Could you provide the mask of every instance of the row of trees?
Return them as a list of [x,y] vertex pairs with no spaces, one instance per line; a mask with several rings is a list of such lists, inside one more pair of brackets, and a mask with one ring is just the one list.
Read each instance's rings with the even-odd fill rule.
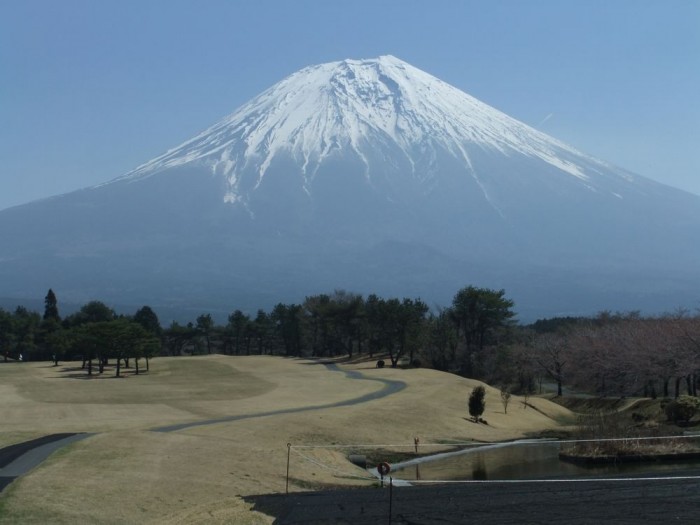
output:
[[253,319],[239,310],[231,313],[225,326],[215,326],[209,315],[200,316],[196,321],[185,326],[174,323],[164,331],[165,348],[172,356],[186,352],[220,352],[233,355],[268,354],[320,357],[368,355],[386,355],[394,368],[400,361],[412,364],[423,364],[437,369],[457,371],[467,375],[483,372],[487,362],[486,349],[506,339],[514,324],[513,302],[505,297],[505,292],[469,286],[456,293],[451,307],[434,312],[420,299],[381,298],[374,294],[367,297],[343,291],[306,297],[302,304],[278,304],[268,313],[260,309]]
[[46,297],[44,316],[20,307],[11,313],[0,309],[0,351],[8,358],[31,360],[83,359],[89,374],[94,363],[101,371],[110,358],[116,361],[118,375],[122,362],[125,367],[156,355],[219,353],[231,355],[267,354],[300,357],[365,356],[387,358],[393,367],[402,364],[425,366],[481,379],[510,392],[529,394],[541,389],[544,382],[554,381],[560,396],[566,387],[604,395],[679,396],[683,391],[696,396],[700,377],[700,316],[684,312],[648,318],[635,313],[617,314],[603,313],[593,318],[552,318],[525,327],[514,322],[513,301],[507,298],[504,291],[469,286],[457,291],[449,308],[431,309],[421,299],[368,297],[343,291],[306,297],[302,304],[278,304],[270,311],[259,310],[253,317],[237,309],[229,315],[226,325],[217,324],[209,314],[199,315],[193,323],[181,324],[174,322],[163,329],[154,311],[146,305],[130,316],[120,316],[100,301],[92,301],[64,319],[60,317],[55,294],[50,290]]
[[19,360],[52,360],[56,366],[63,359],[81,359],[88,374],[92,375],[94,365],[101,374],[113,359],[117,377],[121,374],[122,365],[129,367],[132,362],[138,375],[140,360],[145,359],[147,371],[150,358],[160,354],[162,331],[156,314],[147,306],[140,309],[132,316],[120,316],[102,302],[94,301],[88,303],[75,313],[61,320],[55,293],[50,289],[46,296],[43,316],[20,306],[12,314],[0,309],[0,348],[5,361],[11,358]]
[[543,372],[555,381],[560,396],[565,385],[585,391],[605,395],[625,396],[634,394],[652,397],[677,397],[683,392],[696,397],[700,378],[700,316],[680,311],[673,314],[653,317],[643,317],[637,313],[619,314],[603,313],[594,318],[562,319],[536,323],[527,331],[523,331],[521,339],[513,349],[513,354],[522,365],[521,370],[525,376]]
[[217,325],[209,313],[201,315],[195,321],[184,325],[174,322],[163,330],[151,307],[145,306],[131,316],[119,316],[102,302],[92,301],[70,316],[60,319],[55,295],[52,290],[46,295],[44,317],[20,307],[13,313],[0,310],[0,347],[6,355],[34,360],[86,358],[89,367],[93,358],[99,363],[106,356],[121,359],[148,357],[162,353],[172,355],[218,352],[233,355],[266,354],[321,357],[346,355],[351,358],[357,354],[387,355],[392,366],[397,366],[400,361],[470,374],[481,373],[486,348],[496,344],[511,325],[513,302],[505,298],[505,292],[467,286],[457,293],[451,307],[434,312],[420,299],[383,298],[373,295],[367,297],[343,291],[306,297],[302,304],[278,304],[269,312],[260,309],[253,318],[239,310],[233,311],[225,325]]

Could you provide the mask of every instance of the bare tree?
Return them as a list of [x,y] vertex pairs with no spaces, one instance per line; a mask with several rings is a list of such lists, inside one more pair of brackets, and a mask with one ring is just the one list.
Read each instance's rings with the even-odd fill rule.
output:
[[511,398],[510,386],[506,385],[502,385],[500,391],[500,395],[502,404],[504,408],[504,413],[507,414],[507,408]]
[[543,369],[557,384],[557,395],[561,397],[563,390],[564,373],[569,356],[567,350],[567,341],[562,335],[549,333],[538,336],[535,342],[535,346],[537,351],[537,361]]

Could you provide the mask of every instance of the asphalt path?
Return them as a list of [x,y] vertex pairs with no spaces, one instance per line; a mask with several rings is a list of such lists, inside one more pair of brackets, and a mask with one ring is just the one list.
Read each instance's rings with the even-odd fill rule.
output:
[[368,377],[357,371],[341,371],[335,363],[319,363],[324,365],[330,370],[335,372],[344,373],[346,377],[353,379],[377,382],[383,384],[382,388],[374,392],[353,398],[333,403],[315,405],[247,414],[224,417],[220,418],[203,420],[160,427],[151,430],[158,432],[172,432],[195,427],[227,422],[278,415],[304,412],[323,409],[352,406],[384,398],[406,388],[406,383],[402,381]]
[[[16,478],[24,474],[38,465],[56,450],[72,442],[80,440],[92,435],[87,433],[71,434],[53,434],[0,449],[0,492]],[[262,417],[355,405],[384,398],[402,390],[407,386],[404,382],[379,378],[369,378],[356,371],[345,371],[345,376],[354,379],[379,382],[384,386],[375,392],[338,402],[295,408],[224,417],[161,427],[152,430],[159,432],[173,432],[187,428]],[[335,363],[319,363],[325,365],[331,371],[342,372]]]
[[610,524],[628,525],[677,523],[700,524],[700,470],[679,477],[559,480],[535,480],[523,482],[508,482],[498,481],[439,484],[393,488],[353,489],[303,493],[250,496],[245,498],[256,510],[275,517],[275,524],[291,525],[298,524],[366,524],[435,525],[476,523],[480,525],[553,524],[579,525]]
[[0,492],[16,478],[26,473],[37,466],[55,451],[70,443],[84,439],[93,434],[81,433],[62,433],[44,436],[36,439],[16,444],[0,449]]

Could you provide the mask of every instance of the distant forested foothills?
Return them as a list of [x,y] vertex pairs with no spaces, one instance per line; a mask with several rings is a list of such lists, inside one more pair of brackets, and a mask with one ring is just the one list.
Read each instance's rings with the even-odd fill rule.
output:
[[0,309],[0,353],[6,361],[52,361],[56,367],[62,361],[80,361],[87,375],[103,374],[107,366],[118,377],[127,368],[132,375],[148,371],[152,357],[212,354],[330,358],[342,356],[382,361],[393,367],[427,367],[480,379],[505,391],[526,395],[540,392],[545,384],[554,386],[560,396],[567,388],[611,396],[677,397],[684,393],[695,396],[700,378],[700,315],[681,311],[649,318],[638,313],[602,313],[592,317],[564,317],[540,320],[524,326],[515,321],[514,304],[503,291],[468,286],[458,291],[449,307],[432,309],[420,299],[367,297],[344,291],[308,296],[302,304],[278,304],[270,311],[258,310],[254,317],[237,309],[230,314],[226,325],[217,325],[210,314],[203,314],[185,325],[174,322],[164,329],[152,307],[144,306],[131,315],[118,315],[101,301],[90,301],[75,313],[61,318],[56,294],[50,289],[46,295],[43,315],[20,306],[13,313]]

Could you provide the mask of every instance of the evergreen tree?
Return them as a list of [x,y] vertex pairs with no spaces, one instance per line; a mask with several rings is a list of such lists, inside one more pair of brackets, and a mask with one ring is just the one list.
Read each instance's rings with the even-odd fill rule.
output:
[[55,294],[52,289],[49,289],[47,294],[45,298],[45,308],[43,318],[44,321],[53,320],[59,323],[60,319],[57,303],[57,299]]
[[214,322],[211,314],[203,314],[198,316],[196,320],[196,331],[204,337],[208,354],[211,354],[212,344],[211,336],[214,329]]
[[94,300],[86,304],[77,312],[72,314],[65,319],[63,325],[68,328],[75,327],[88,323],[104,322],[111,321],[117,318],[116,312],[100,301]]
[[18,359],[24,361],[35,360],[38,356],[36,355],[38,334],[41,323],[41,317],[39,313],[30,311],[26,308],[22,306],[18,306],[15,311],[13,317],[13,328],[15,335],[15,353]]
[[142,306],[135,314],[133,318],[134,321],[142,326],[148,332],[159,338],[162,336],[162,328],[157,314],[148,306]]
[[465,357],[461,372],[464,376],[471,377],[478,376],[477,362],[482,356],[485,346],[495,342],[495,334],[501,329],[509,326],[515,314],[512,310],[514,304],[512,300],[505,298],[505,290],[496,291],[491,289],[469,286],[458,291],[453,300],[452,309],[453,317],[465,344]]
[[480,417],[483,413],[485,409],[485,390],[483,386],[476,386],[472,391],[469,397],[468,403],[468,407],[469,413],[475,422],[478,422]]
[[14,321],[12,315],[1,308],[0,309],[0,354],[2,355],[4,362],[7,362],[15,341],[15,332]]
[[263,310],[259,308],[255,319],[252,324],[254,333],[257,343],[257,351],[262,356],[270,345],[271,320],[267,313]]
[[249,317],[240,310],[235,310],[228,318],[227,332],[229,347],[232,346],[231,350],[237,355],[240,355],[243,347],[246,333],[246,330],[250,323]]

